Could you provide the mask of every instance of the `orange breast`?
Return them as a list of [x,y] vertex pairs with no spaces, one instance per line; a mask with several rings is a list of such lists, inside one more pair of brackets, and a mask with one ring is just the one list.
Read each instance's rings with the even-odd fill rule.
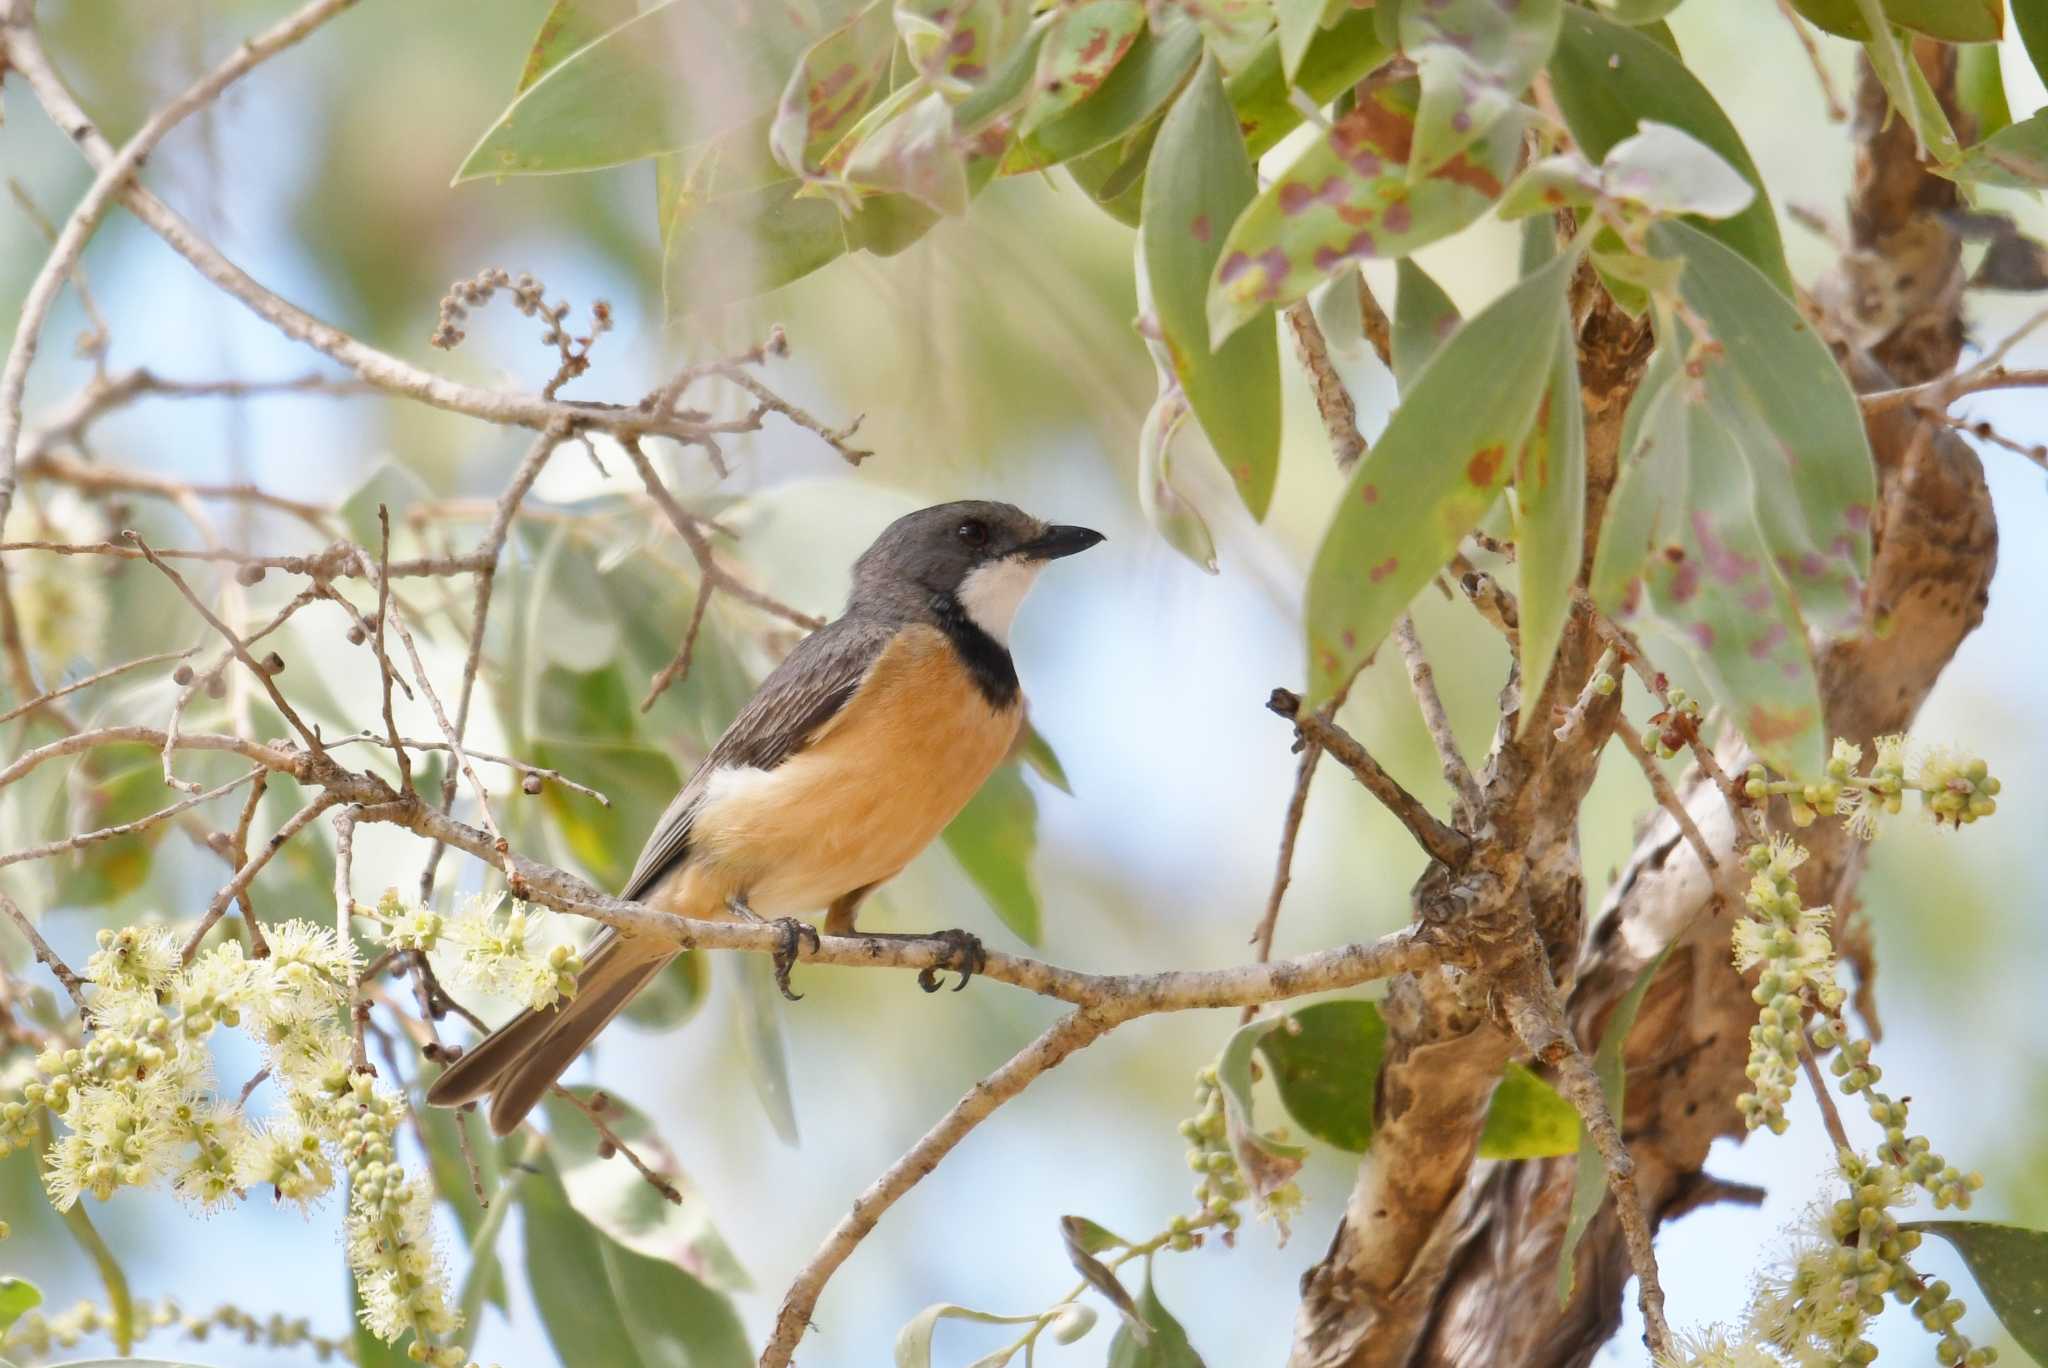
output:
[[692,826],[691,862],[661,899],[681,911],[709,912],[737,892],[762,916],[818,911],[843,893],[892,878],[943,830],[1013,747],[1023,717],[1021,703],[1001,710],[988,704],[940,631],[920,626],[902,632],[877,661],[854,696],[807,748],[771,771],[737,770],[713,778]]

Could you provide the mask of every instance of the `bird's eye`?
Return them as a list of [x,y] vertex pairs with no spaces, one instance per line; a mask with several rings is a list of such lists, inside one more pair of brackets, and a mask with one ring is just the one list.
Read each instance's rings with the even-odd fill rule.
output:
[[989,530],[986,524],[976,519],[970,519],[961,523],[956,530],[956,535],[963,544],[972,548],[980,548],[987,544],[989,537]]

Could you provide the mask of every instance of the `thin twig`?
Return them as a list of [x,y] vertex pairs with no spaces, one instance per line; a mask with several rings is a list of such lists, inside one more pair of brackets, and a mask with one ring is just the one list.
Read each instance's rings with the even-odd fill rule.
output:
[[691,666],[698,638],[714,586],[710,577],[702,577],[682,644],[677,653],[654,677],[646,694],[640,702],[639,709],[644,715],[671,684],[686,677]]
[[[165,730],[140,726],[114,726],[72,733],[21,754],[0,771],[0,788],[14,782],[48,761],[111,744],[138,743],[160,748],[168,738]],[[281,773],[295,773],[300,762],[294,753],[229,735],[208,733],[187,733],[178,738],[179,749],[233,752]]]
[[[546,783],[553,783],[589,797],[604,806],[611,806],[611,801],[605,793],[569,778],[557,770],[532,764],[518,759],[464,746],[468,758],[504,766],[522,775],[532,776]],[[444,740],[429,740],[400,737],[399,744],[413,751],[447,751],[450,744]],[[389,741],[366,731],[359,735],[331,743],[331,749],[356,740],[380,746],[389,746]]]
[[1610,645],[1603,651],[1580,693],[1559,724],[1553,731],[1553,737],[1561,747],[1572,745],[1584,727],[1586,718],[1596,700],[1603,695],[1600,685],[1603,680],[1608,682],[1608,692],[1619,685],[1613,674],[1619,663],[1616,648]]
[[1810,1045],[1803,1044],[1800,1053],[1801,1061],[1822,1115],[1824,1125],[1839,1152],[1855,1153],[1855,1148],[1851,1142],[1835,1100],[1827,1085]]
[[1818,82],[1826,106],[1828,121],[1839,124],[1847,121],[1849,114],[1840,97],[1816,39],[1788,0],[1777,0],[1780,13],[1798,38]]
[[[206,549],[162,548],[154,553],[163,561],[182,560],[230,564],[325,578],[339,575],[374,574],[374,570],[356,570],[354,550],[348,543],[339,543],[316,555],[270,555],[241,552],[224,548]],[[149,559],[141,550],[112,543],[64,543],[42,540],[0,541],[0,552],[33,551],[66,556],[94,555],[120,559]],[[391,564],[392,578],[439,577],[478,569],[474,556],[449,556],[408,559]]]
[[[1650,665],[1638,642],[1624,629],[1601,613],[1590,597],[1582,590],[1578,592],[1578,605],[1588,614],[1597,634],[1612,647],[1647,686],[1667,713],[1676,711],[1671,701],[1666,678]],[[1712,748],[1698,734],[1697,728],[1688,728],[1685,733],[1689,748],[1700,767],[1724,797],[1738,832],[1748,831],[1745,797],[1713,755]]]
[[1358,741],[1333,722],[1315,714],[1302,715],[1300,697],[1286,690],[1275,689],[1266,704],[1271,711],[1294,722],[1301,737],[1318,744],[1341,763],[1408,829],[1425,851],[1441,863],[1455,867],[1462,863],[1471,846],[1469,837],[1438,820],[1426,807],[1387,773]]
[[162,652],[128,661],[102,670],[68,684],[49,690],[38,696],[18,705],[0,717],[0,724],[10,722],[53,701],[141,667],[189,657],[198,648],[189,648],[183,651]]
[[1332,455],[1339,471],[1347,473],[1368,451],[1368,443],[1358,428],[1355,402],[1329,357],[1328,344],[1306,297],[1283,311],[1294,339],[1297,358],[1310,381],[1312,392],[1332,447]]
[[261,767],[246,772],[222,784],[130,821],[81,833],[53,842],[0,854],[0,867],[46,858],[139,832],[176,816],[191,808],[223,795],[263,774]]
[[0,907],[21,931],[30,944],[35,958],[46,966],[68,993],[83,1017],[89,1012],[81,980],[47,943],[27,916],[9,896],[0,891]]
[[217,892],[181,952],[181,962],[189,964],[203,939],[224,914],[226,909],[248,888],[255,877],[294,836],[323,812],[341,800],[331,792],[322,792],[286,820],[254,856],[245,858],[228,883]]
[[1437,751],[1443,776],[1469,821],[1476,822],[1484,809],[1484,799],[1470,768],[1461,753],[1427,659],[1410,615],[1403,613],[1396,623],[1393,634],[1403,659],[1419,710]]
[[[348,948],[353,942],[354,899],[352,893],[352,862],[353,840],[358,808],[345,807],[334,814],[335,850],[334,896],[336,907],[336,932],[341,945]],[[359,1074],[371,1072],[367,1057],[365,1039],[369,1005],[364,992],[365,974],[359,973],[350,990],[352,1044],[351,1049],[351,1072]]]
[[681,1205],[684,1199],[681,1191],[666,1177],[652,1168],[605,1121],[600,1108],[568,1088],[557,1084],[552,1087],[553,1094],[567,1101],[584,1115],[598,1132],[603,1142],[625,1157],[647,1183],[672,1204]]
[[1717,916],[1722,904],[1721,865],[1683,802],[1673,789],[1656,761],[1624,720],[1623,724],[1614,728],[1613,733],[1636,760],[1660,806],[1669,814],[1703,866],[1713,886],[1708,905]]
[[413,787],[410,755],[401,740],[393,712],[392,685],[394,676],[385,647],[385,631],[390,612],[390,524],[387,507],[381,502],[378,507],[378,519],[381,537],[379,567],[377,582],[378,603],[374,631],[375,654],[379,662],[382,709],[388,739],[400,776],[400,789],[409,791]]
[[[1259,963],[1269,962],[1281,906],[1291,881],[1295,849],[1310,787],[1324,750],[1318,742],[1304,738],[1294,786],[1284,815],[1275,872],[1263,913],[1250,941],[1256,948],[1256,958]],[[1246,1004],[1240,1020],[1248,1023],[1258,1012],[1258,1004]]]

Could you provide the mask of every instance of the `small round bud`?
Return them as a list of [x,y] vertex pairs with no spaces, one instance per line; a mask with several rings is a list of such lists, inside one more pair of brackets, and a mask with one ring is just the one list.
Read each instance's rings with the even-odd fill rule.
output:
[[362,645],[366,640],[366,634],[362,626],[351,624],[345,636],[350,645]]
[[190,685],[195,677],[192,667],[187,663],[180,663],[174,670],[172,676],[174,683],[181,687]]
[[522,792],[528,796],[537,796],[542,792],[544,785],[543,777],[536,773],[529,772],[524,777],[521,784]]
[[259,564],[244,564],[237,572],[236,579],[242,586],[253,586],[259,583],[264,579],[266,572],[265,567]]
[[273,651],[262,660],[262,667],[266,674],[274,675],[282,672],[285,667],[285,662],[280,654]]
[[205,692],[210,699],[218,700],[225,697],[227,690],[225,680],[219,673],[208,676],[205,686]]

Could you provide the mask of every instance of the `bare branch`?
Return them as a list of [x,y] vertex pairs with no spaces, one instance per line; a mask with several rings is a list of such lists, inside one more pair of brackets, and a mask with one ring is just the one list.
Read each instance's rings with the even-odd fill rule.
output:
[[389,745],[399,772],[401,790],[413,788],[410,756],[400,738],[393,712],[392,689],[394,674],[385,647],[385,633],[390,614],[390,522],[386,505],[378,505],[378,520],[381,534],[379,568],[377,579],[378,606],[374,627],[374,649],[379,665],[382,709]]
[[0,854],[0,867],[49,857],[143,831],[203,803],[223,795],[261,775],[264,771],[259,767],[206,791],[194,794],[171,805],[130,821],[77,834],[61,840]]
[[28,941],[36,958],[48,968],[68,993],[83,1016],[89,1011],[80,979],[46,942],[26,915],[10,897],[0,891],[0,911],[4,911],[20,930]]
[[[216,893],[181,951],[181,962],[189,964],[202,941],[233,902],[248,888],[255,877],[285,844],[322,813],[341,800],[333,793],[324,791],[290,817],[253,857],[245,858],[228,883]],[[249,920],[253,930],[253,915]]]
[[1425,851],[1441,863],[1454,867],[1462,864],[1471,844],[1464,834],[1436,819],[1425,806],[1390,776],[1356,740],[1335,723],[1315,714],[1303,716],[1300,697],[1286,690],[1276,688],[1267,702],[1268,709],[1294,722],[1301,737],[1320,745],[1353,773],[1365,787],[1405,825]]
[[1306,297],[1287,308],[1283,315],[1294,338],[1297,358],[1310,381],[1312,391],[1332,447],[1332,456],[1340,472],[1348,473],[1369,450],[1367,442],[1358,428],[1355,402],[1330,359],[1326,340]]
[[1639,765],[1658,803],[1671,817],[1686,841],[1700,860],[1714,886],[1709,905],[1717,914],[1722,904],[1721,865],[1688,810],[1640,739],[1625,722],[1613,730]]
[[[164,730],[141,726],[114,726],[69,734],[19,755],[0,772],[0,788],[12,783],[46,762],[110,744],[137,743],[161,748],[168,738]],[[177,740],[179,749],[235,752],[278,773],[296,774],[301,764],[296,752],[254,742],[236,736],[204,733],[182,734]]]
[[1460,751],[1411,616],[1404,613],[1396,622],[1393,634],[1404,661],[1411,686],[1424,722],[1437,751],[1443,776],[1470,822],[1476,822],[1484,809],[1484,799],[1469,767]]
[[713,589],[713,582],[706,576],[700,580],[691,615],[682,644],[677,653],[653,679],[639,706],[641,712],[646,713],[663,692],[673,683],[687,677],[692,662],[697,641]]
[[19,705],[0,716],[0,724],[10,722],[53,701],[141,667],[189,657],[198,648],[191,648],[183,651],[163,652],[135,659],[104,669],[68,684],[48,691]]
[[570,1103],[588,1119],[605,1144],[626,1158],[643,1179],[671,1204],[681,1205],[684,1199],[681,1191],[666,1177],[654,1169],[622,1138],[604,1121],[603,1108],[595,1101],[587,1100],[570,1089],[557,1084],[550,1089],[554,1095]]

